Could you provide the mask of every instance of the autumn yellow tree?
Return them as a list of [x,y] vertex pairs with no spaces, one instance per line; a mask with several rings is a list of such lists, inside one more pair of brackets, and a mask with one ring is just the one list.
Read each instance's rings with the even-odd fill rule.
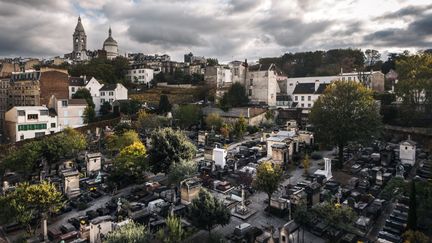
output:
[[304,160],[303,158],[302,164],[304,168],[304,174],[308,174],[308,170],[310,166],[310,162],[309,157],[308,155],[305,155]]
[[146,156],[146,149],[143,143],[139,141],[136,141],[131,144],[127,146],[120,150],[120,153],[114,161],[114,168],[118,171],[134,176],[137,176],[141,174],[143,170],[147,169]]
[[268,196],[268,206],[270,206],[271,197],[274,192],[278,189],[279,184],[282,180],[282,178],[283,172],[280,166],[276,164],[273,164],[269,161],[268,161],[261,163],[257,168],[257,170],[256,177],[253,183],[253,186],[259,191],[265,192]]
[[22,183],[17,186],[14,191],[5,195],[0,197],[0,218],[2,223],[13,222],[14,221],[26,226],[27,231],[30,235],[34,235],[38,227],[33,228],[32,223],[33,219],[46,219],[50,213],[57,212],[63,206],[62,195],[56,188],[54,184],[44,181],[43,183],[37,184]]

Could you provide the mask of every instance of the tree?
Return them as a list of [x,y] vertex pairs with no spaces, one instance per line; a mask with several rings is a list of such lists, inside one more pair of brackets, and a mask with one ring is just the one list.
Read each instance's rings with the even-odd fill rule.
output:
[[92,98],[91,94],[89,90],[85,88],[80,88],[72,95],[72,99],[85,99],[88,105],[94,108],[95,106],[95,105]]
[[412,243],[427,243],[431,242],[431,239],[426,235],[420,231],[407,230],[407,231],[403,233],[402,237],[403,237],[405,241],[403,242]]
[[311,123],[313,124],[318,137],[323,142],[338,146],[339,152],[339,160],[338,167],[342,169],[343,163],[343,148],[351,141],[357,141],[361,142],[371,139],[378,131],[381,123],[379,114],[372,95],[372,91],[360,84],[353,81],[336,81],[328,86],[324,92],[315,103],[309,116]]
[[136,128],[140,131],[146,133],[154,129],[166,126],[170,123],[166,117],[155,115],[157,114],[150,114],[144,111],[140,110],[138,114],[137,122],[135,124]]
[[[56,188],[54,184],[45,181],[40,184],[35,184],[31,185],[27,183],[20,183],[14,191],[2,197],[0,201],[5,205],[8,210],[8,212],[4,212],[0,209],[1,216],[0,218],[6,219],[10,221],[15,221],[26,226],[28,234],[34,235],[37,228],[36,226],[33,232],[31,222],[34,218],[39,219],[47,219],[48,213],[57,212],[63,206],[62,195]],[[6,213],[6,215],[2,214]]]
[[228,125],[230,124],[223,123],[223,124],[220,129],[220,133],[225,139],[229,138],[230,134],[231,129],[232,131],[232,126]]
[[49,164],[57,163],[61,158],[71,158],[76,156],[78,152],[82,151],[87,147],[87,143],[86,139],[83,134],[71,128],[67,128],[61,133],[41,140],[42,152],[42,156],[46,159]]
[[196,227],[200,229],[207,230],[210,236],[212,228],[217,225],[226,225],[229,223],[231,214],[228,208],[224,206],[224,204],[216,198],[211,195],[208,191],[201,189],[199,193],[197,198],[193,199],[190,207],[189,214],[192,224]]
[[343,229],[349,227],[355,220],[357,216],[355,212],[348,206],[343,205],[339,204],[333,204],[328,202],[324,202],[313,207],[313,211],[328,224],[335,227]]
[[84,123],[86,123],[86,124],[94,122],[96,114],[94,108],[91,106],[87,106],[84,111],[83,118]]
[[124,148],[134,143],[135,142],[140,142],[139,136],[138,135],[135,131],[131,130],[129,130],[118,136],[119,135],[110,135],[107,139],[107,144],[109,149],[113,151],[119,151]]
[[122,243],[126,242],[141,243],[145,243],[150,242],[150,235],[146,227],[142,225],[132,222],[123,226],[118,229],[111,232],[107,234],[106,239],[104,242],[109,243]]
[[281,182],[282,178],[283,171],[279,165],[274,165],[269,161],[268,161],[261,163],[257,168],[257,172],[255,181],[253,183],[254,187],[259,191],[265,192],[268,196],[268,207],[270,207],[270,203],[272,194],[277,190],[280,182]]
[[379,52],[379,51],[372,49],[367,49],[365,52],[365,56],[367,67],[371,67],[380,59],[381,55]]
[[145,170],[146,166],[146,149],[144,145],[140,141],[136,141],[120,150],[119,156],[114,160],[114,167],[117,171],[134,176],[140,176],[141,172]]
[[240,116],[238,120],[234,123],[233,131],[234,135],[238,138],[242,138],[244,135],[247,129],[247,123],[246,119],[242,116]]
[[172,184],[179,185],[181,181],[190,177],[191,177],[197,173],[197,165],[195,161],[193,160],[189,160],[187,161],[181,161],[177,163],[171,165],[168,174],[168,179]]
[[414,231],[417,229],[417,208],[416,191],[415,182],[413,181],[411,181],[410,196],[409,203],[408,220],[407,224],[407,228]]
[[226,110],[224,111],[228,110],[233,107],[239,107],[244,106],[248,104],[249,100],[248,96],[246,94],[246,90],[244,86],[242,84],[238,83],[234,83],[224,95],[220,101],[220,105],[221,109]]
[[[303,202],[296,206],[295,211],[293,215],[293,217],[295,221],[300,227],[302,230],[302,242],[304,242],[304,227],[309,223],[313,216],[311,212],[312,211],[309,211],[305,202]],[[299,236],[298,234],[298,238],[299,240]]]
[[188,104],[186,105],[181,105],[177,107],[178,108],[174,110],[174,112],[173,116],[176,122],[180,127],[185,129],[190,127],[190,126],[199,124],[201,119],[201,109],[198,105]]
[[18,149],[16,148],[9,153],[7,155],[2,161],[1,165],[0,163],[2,173],[0,174],[4,174],[5,170],[8,169],[15,172],[24,174],[25,178],[33,172],[34,172],[39,163],[38,163],[41,159],[43,153],[43,149],[41,141],[34,141],[25,144]]
[[214,66],[218,65],[218,59],[214,58],[207,58],[207,66]]
[[161,95],[160,98],[158,112],[159,110],[159,114],[164,114],[170,111],[172,107],[168,99],[167,95]]
[[396,67],[399,75],[398,82],[395,87],[395,91],[397,96],[401,97],[405,104],[414,105],[418,105],[422,103],[432,105],[432,54],[428,53],[420,53],[416,55],[406,56],[402,58],[398,58],[396,62]]
[[302,164],[304,168],[304,174],[308,174],[308,170],[310,166],[309,156],[306,154],[302,162]]
[[128,100],[128,101],[120,103],[120,112],[123,114],[131,115],[136,114],[139,110],[141,106],[141,104],[139,101],[135,100]]
[[151,134],[151,147],[149,153],[150,166],[153,172],[157,173],[160,172],[167,173],[169,169],[172,164],[178,163],[183,160],[192,160],[196,153],[196,148],[194,144],[192,144],[183,132],[174,130],[170,128],[164,128],[156,131]]
[[185,236],[185,233],[182,227],[182,223],[180,219],[180,217],[176,217],[171,215],[167,217],[166,222],[166,230],[160,229],[157,233],[157,237],[161,242],[168,243],[179,243],[183,241]]
[[213,128],[211,129],[216,129],[216,130],[220,129],[223,123],[223,121],[219,114],[215,113],[209,113],[205,119],[205,122],[208,129]]
[[167,82],[165,77],[164,73],[160,72],[154,76],[154,81],[157,83],[162,83]]
[[106,115],[110,113],[112,109],[112,107],[110,103],[106,101],[101,105],[100,110],[101,115]]

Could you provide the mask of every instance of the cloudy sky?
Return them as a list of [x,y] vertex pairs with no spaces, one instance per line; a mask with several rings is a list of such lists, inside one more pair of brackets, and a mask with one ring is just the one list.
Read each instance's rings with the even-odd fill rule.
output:
[[113,37],[118,41],[120,52],[167,53],[175,60],[182,60],[183,54],[191,51],[196,55],[203,55],[207,57],[216,57],[223,61],[247,58],[253,60],[268,56],[279,56],[286,52],[290,52],[349,47],[366,49],[371,48],[378,49],[383,53],[406,50],[414,51],[432,47],[432,0],[261,0],[25,0],[0,0],[0,57],[19,56],[53,57],[72,51],[72,34],[80,14],[87,36],[89,50],[100,49],[111,24]]

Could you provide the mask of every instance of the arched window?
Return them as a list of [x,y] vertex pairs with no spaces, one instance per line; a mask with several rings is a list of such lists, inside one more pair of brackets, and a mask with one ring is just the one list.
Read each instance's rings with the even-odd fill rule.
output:
[[76,37],[75,42],[78,42],[78,38],[77,39]]

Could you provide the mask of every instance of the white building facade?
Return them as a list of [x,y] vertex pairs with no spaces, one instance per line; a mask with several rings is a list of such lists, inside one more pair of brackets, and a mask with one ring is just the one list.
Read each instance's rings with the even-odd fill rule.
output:
[[44,106],[16,106],[7,111],[5,115],[5,125],[7,133],[7,136],[10,142],[16,142],[21,141],[25,139],[40,137],[50,134],[58,132],[59,128],[58,124],[57,117],[49,112],[48,108]]
[[86,100],[82,99],[58,99],[52,95],[49,106],[55,110],[57,114],[58,118],[59,131],[63,131],[66,127],[75,128],[80,127],[86,125],[84,122],[84,112],[87,106]]
[[252,103],[264,103],[269,106],[276,106],[276,96],[278,87],[277,78],[276,68],[274,64],[264,65],[259,64],[249,67],[248,74],[247,72],[246,88],[249,97]]
[[103,104],[104,102],[108,102],[112,105],[114,101],[119,100],[127,100],[128,98],[128,90],[122,84],[118,83],[116,84],[107,84],[103,85],[99,92],[100,92],[100,104]]
[[144,84],[148,86],[149,88],[151,85],[151,81],[153,80],[154,76],[154,70],[143,65],[132,65],[131,69],[127,71],[126,78],[132,82],[133,83],[140,84]]

